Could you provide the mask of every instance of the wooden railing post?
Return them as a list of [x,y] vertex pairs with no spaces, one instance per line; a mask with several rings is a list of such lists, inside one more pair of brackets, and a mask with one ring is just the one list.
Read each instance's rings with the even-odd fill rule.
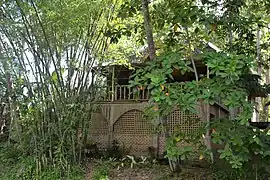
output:
[[117,86],[115,86],[114,93],[114,100],[117,100],[117,90],[118,90]]
[[126,100],[126,95],[127,97],[126,91],[127,87],[124,87],[124,92],[123,99]]
[[132,88],[128,87],[128,100],[132,99],[131,98],[131,89]]

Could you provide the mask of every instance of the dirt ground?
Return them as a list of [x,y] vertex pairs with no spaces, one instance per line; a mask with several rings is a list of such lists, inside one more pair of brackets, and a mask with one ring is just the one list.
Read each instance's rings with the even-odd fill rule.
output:
[[[121,169],[117,169],[117,168],[110,169],[109,176],[109,180],[210,180],[212,179],[211,174],[211,173],[208,169],[204,168],[195,167],[187,166],[183,167],[180,177],[172,177],[172,176],[171,172],[168,166],[164,165],[157,165],[150,168],[144,167],[137,168],[139,167],[130,168],[126,167]],[[89,164],[88,167],[86,180],[92,180],[93,178],[93,170],[95,167],[91,164]]]

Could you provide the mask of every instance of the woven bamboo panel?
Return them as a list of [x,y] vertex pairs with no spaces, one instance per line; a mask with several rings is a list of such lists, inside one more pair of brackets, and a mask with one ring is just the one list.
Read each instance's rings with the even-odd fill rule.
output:
[[128,135],[126,134],[133,135],[148,135],[152,134],[153,130],[153,125],[148,121],[143,119],[142,116],[142,112],[137,110],[132,110],[123,114],[114,125],[114,132],[115,134],[119,134]]
[[159,144],[158,153],[160,155],[164,155],[165,149],[165,136],[163,135],[162,134],[159,138],[159,142],[158,146]]
[[[183,112],[177,109],[171,113],[168,117],[167,122],[169,124],[167,124],[170,135],[171,134],[175,131],[181,131],[187,133],[192,133],[198,129],[202,124],[202,121],[199,120],[197,115],[195,114]],[[160,156],[161,155],[164,153],[165,149],[165,137],[164,133],[161,133],[159,139],[159,148],[158,152]],[[179,148],[189,144],[178,143]]]
[[152,139],[153,125],[149,121],[142,119],[142,112],[137,110],[132,110],[123,114],[114,125],[114,139],[116,139],[122,146],[123,147],[130,150],[129,154],[138,155],[147,154],[148,152],[148,147],[153,145],[152,144]]
[[[136,110],[139,111],[143,111],[147,105],[147,103],[130,103],[126,104],[111,104],[111,112],[110,116],[111,115],[110,119],[112,119],[112,123],[114,123],[118,120],[119,120],[120,117],[127,112]],[[104,117],[106,117],[105,115]]]
[[107,135],[103,135],[99,134],[101,135],[93,135],[91,136],[91,140],[92,140],[97,143],[98,147],[105,148],[109,147],[108,146],[108,136]]
[[184,112],[183,112],[179,110],[175,110],[172,114],[168,116],[168,124],[170,133],[172,133],[177,130],[179,130],[186,133],[192,133],[198,129],[202,125],[202,121],[199,120],[197,115],[192,113]]
[[125,149],[126,153],[130,155],[148,155],[148,147],[152,146],[152,136],[150,135],[146,136],[132,135],[123,135],[115,134],[114,137],[114,139],[118,141],[121,147]]

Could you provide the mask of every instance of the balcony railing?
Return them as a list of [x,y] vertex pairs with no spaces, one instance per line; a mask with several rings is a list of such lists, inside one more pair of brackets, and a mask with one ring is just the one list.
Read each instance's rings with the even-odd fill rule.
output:
[[[108,92],[106,92],[101,100],[102,101],[125,101],[130,100],[145,101],[149,100],[150,96],[150,90],[147,88],[138,88],[136,89],[132,88],[128,85],[116,85],[112,88],[110,88],[106,90]],[[225,109],[229,109],[224,105],[223,105],[220,99],[217,99],[215,103]]]
[[147,89],[138,89],[136,90],[127,85],[115,85],[113,89],[111,87],[108,93],[107,99],[112,101],[127,100],[149,100],[150,90],[146,88]]

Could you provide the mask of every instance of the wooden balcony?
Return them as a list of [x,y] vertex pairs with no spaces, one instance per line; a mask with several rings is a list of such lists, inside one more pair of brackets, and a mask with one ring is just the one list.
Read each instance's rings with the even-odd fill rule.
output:
[[[127,103],[132,101],[136,102],[140,101],[138,102],[148,101],[150,97],[150,90],[147,88],[136,89],[132,88],[128,85],[114,85],[114,87],[113,88],[109,88],[107,89],[105,94],[104,95],[100,100],[100,102],[127,102]],[[215,104],[227,111],[229,111],[229,109],[223,104],[219,98],[218,97]]]
[[112,88],[107,89],[105,95],[99,100],[102,101],[107,101],[105,102],[112,101],[110,102],[118,101],[116,102],[123,101],[148,101],[150,97],[150,90],[146,88],[147,89],[137,89],[137,90],[132,88],[128,85],[116,85]]

